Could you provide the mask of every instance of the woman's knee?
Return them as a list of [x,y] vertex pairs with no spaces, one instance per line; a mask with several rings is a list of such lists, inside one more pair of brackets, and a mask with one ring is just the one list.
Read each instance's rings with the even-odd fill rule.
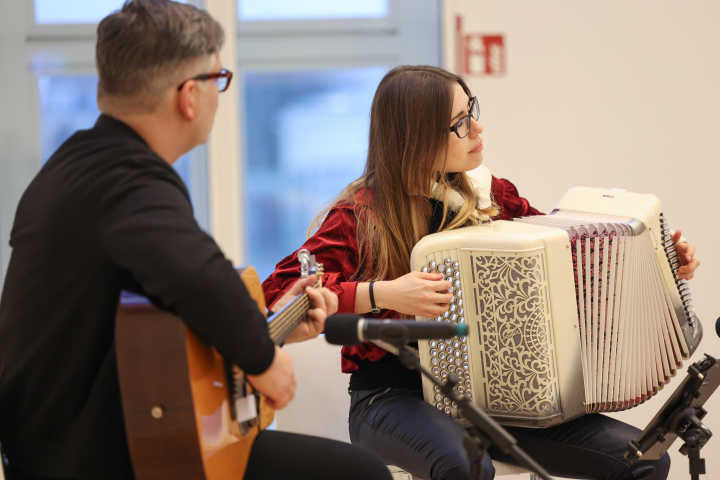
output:
[[669,474],[671,461],[669,454],[665,453],[660,459],[652,461],[638,461],[633,467],[634,480],[666,480]]
[[474,464],[465,457],[463,457],[461,462],[451,465],[440,462],[432,468],[432,480],[491,480],[494,478],[495,470],[491,460],[486,453],[478,464]]

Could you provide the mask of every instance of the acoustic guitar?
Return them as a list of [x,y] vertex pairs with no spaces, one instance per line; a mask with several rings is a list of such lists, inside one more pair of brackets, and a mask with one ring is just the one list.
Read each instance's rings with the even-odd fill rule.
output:
[[[258,434],[272,423],[274,412],[245,379],[241,370],[223,359],[214,348],[203,343],[174,314],[154,307],[147,298],[123,292],[116,319],[116,349],[122,404],[132,462],[137,480],[238,480],[243,478],[253,441]],[[304,292],[268,319],[269,334],[276,345],[280,345],[305,317],[311,303]],[[266,310],[261,284],[253,267],[238,268],[239,275],[263,314]],[[301,250],[298,255],[304,277],[314,272],[318,277],[316,288],[320,286],[323,273],[321,264],[315,264],[314,257]]]

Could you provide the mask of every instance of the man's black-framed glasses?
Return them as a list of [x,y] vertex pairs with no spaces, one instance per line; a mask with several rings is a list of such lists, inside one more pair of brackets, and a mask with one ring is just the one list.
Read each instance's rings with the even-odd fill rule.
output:
[[453,125],[450,127],[450,131],[452,131],[461,139],[468,135],[471,127],[471,118],[479,121],[479,106],[477,101],[477,97],[472,97],[470,100],[469,114],[462,117]]
[[180,91],[186,82],[190,80],[215,80],[215,84],[218,88],[219,92],[224,92],[228,87],[232,78],[233,74],[232,72],[226,69],[222,69],[221,71],[216,73],[202,74],[191,78],[184,81],[178,86],[177,90]]

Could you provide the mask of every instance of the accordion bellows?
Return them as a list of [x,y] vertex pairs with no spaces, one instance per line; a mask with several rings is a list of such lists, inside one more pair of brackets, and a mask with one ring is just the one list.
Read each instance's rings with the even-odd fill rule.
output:
[[[695,351],[703,333],[693,309],[687,282],[678,279],[675,272],[680,265],[658,199],[652,195],[613,190],[578,187],[567,192],[551,215],[500,221],[426,236],[413,249],[410,269],[441,272],[453,282],[453,300],[444,316],[427,320],[467,323],[471,331],[467,337],[419,342],[421,362],[441,381],[454,372],[462,380],[456,388],[502,424],[530,427],[552,426],[591,412],[619,411],[638,405],[659,391]],[[463,424],[461,412],[428,379],[423,380],[425,399]]]

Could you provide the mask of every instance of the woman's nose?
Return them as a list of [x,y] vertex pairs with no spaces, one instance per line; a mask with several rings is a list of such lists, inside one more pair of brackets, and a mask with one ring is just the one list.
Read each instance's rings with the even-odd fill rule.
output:
[[470,135],[474,137],[480,134],[484,131],[484,129],[483,125],[476,120],[471,117],[471,124]]

